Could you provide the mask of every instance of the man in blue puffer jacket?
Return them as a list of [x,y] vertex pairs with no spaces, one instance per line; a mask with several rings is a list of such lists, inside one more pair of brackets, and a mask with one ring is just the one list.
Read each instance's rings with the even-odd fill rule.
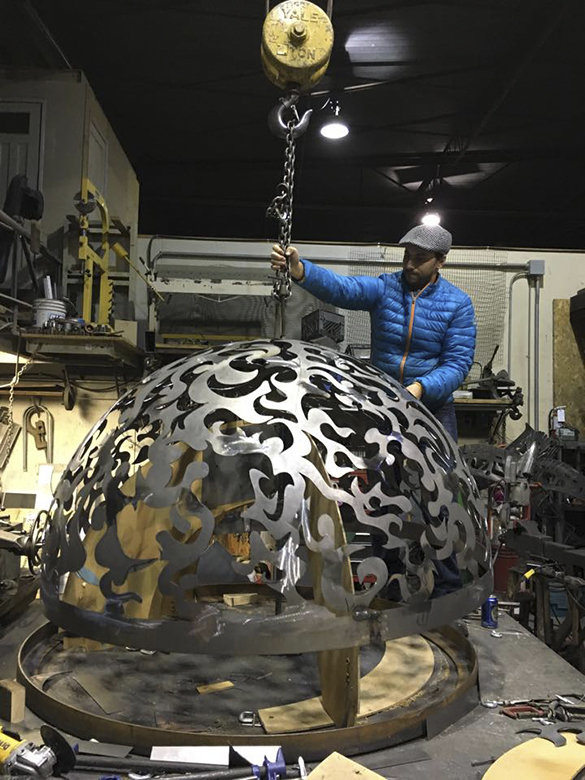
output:
[[[474,310],[469,296],[441,277],[439,272],[451,247],[452,235],[439,225],[419,225],[406,232],[399,244],[405,247],[402,272],[383,274],[377,278],[365,276],[346,277],[320,267],[305,259],[300,259],[298,251],[290,246],[286,253],[292,278],[322,301],[342,308],[369,311],[371,319],[372,347],[371,362],[400,382],[436,416],[456,442],[457,430],[452,393],[466,377],[473,361],[476,333]],[[273,270],[285,267],[284,251],[275,244],[271,256]]]
[[[452,245],[452,235],[440,226],[419,225],[406,232],[399,244],[405,247],[402,272],[383,274],[377,278],[363,276],[345,277],[300,258],[295,247],[289,247],[285,253],[277,244],[273,247],[271,258],[273,269],[282,269],[288,260],[291,277],[321,301],[343,308],[369,311],[371,319],[371,362],[400,382],[435,415],[456,442],[457,428],[452,392],[466,379],[474,357],[476,334],[475,316],[471,300],[464,292],[441,277],[439,272]],[[433,597],[444,595],[461,587],[460,573],[453,553],[449,559],[435,562],[436,573]],[[372,533],[373,554],[384,559],[390,572],[402,570],[395,553],[384,549],[384,538]]]

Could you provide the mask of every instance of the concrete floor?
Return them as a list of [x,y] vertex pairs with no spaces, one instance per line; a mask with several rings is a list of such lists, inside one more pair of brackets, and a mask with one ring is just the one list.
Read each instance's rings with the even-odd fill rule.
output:
[[[490,765],[472,766],[472,762],[486,762],[532,736],[515,733],[523,725],[500,714],[497,709],[488,709],[478,704],[472,711],[432,739],[414,741],[382,751],[361,756],[357,760],[365,766],[372,768],[384,777],[405,780],[434,779],[464,780],[481,778]],[[508,616],[502,615],[499,630],[520,632],[518,636],[505,634],[499,639],[492,637],[489,629],[483,629],[476,620],[469,623],[469,635],[479,654],[480,689],[482,700],[544,698],[558,693],[585,696],[585,677]],[[24,638],[45,620],[37,600],[13,623],[0,629],[0,678],[10,678],[15,676],[17,652]],[[37,728],[42,724],[32,713],[28,713],[24,724],[18,724],[22,735],[38,740]]]

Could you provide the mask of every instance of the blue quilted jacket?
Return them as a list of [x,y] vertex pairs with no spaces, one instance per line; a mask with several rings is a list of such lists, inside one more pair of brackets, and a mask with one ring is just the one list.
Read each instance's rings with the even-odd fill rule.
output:
[[458,388],[469,372],[474,356],[476,333],[474,310],[469,296],[439,275],[438,280],[414,294],[403,281],[402,272],[381,275],[377,278],[364,276],[342,276],[303,259],[305,278],[302,283],[303,288],[325,302],[341,308],[369,311],[371,320],[372,363],[405,385],[419,380],[425,390],[421,401],[433,412],[452,399],[452,392]]

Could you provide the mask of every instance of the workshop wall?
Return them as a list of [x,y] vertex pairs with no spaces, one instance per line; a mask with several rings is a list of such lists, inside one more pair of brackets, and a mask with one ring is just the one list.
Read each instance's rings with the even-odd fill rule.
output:
[[[91,88],[87,84],[85,110],[83,146],[83,170],[91,179],[93,175],[99,176],[99,170],[93,173],[92,166],[99,167],[99,155],[96,162],[91,155],[93,150],[99,150],[99,144],[105,143],[105,179],[102,193],[106,199],[111,217],[118,217],[125,226],[131,226],[132,248],[136,244],[139,203],[139,184],[134,171],[126,155]],[[128,266],[124,265],[122,261],[118,261],[122,270],[128,270]]]
[[66,223],[66,215],[74,213],[73,198],[80,189],[82,176],[86,173],[97,179],[96,186],[102,187],[111,215],[117,216],[127,225],[131,226],[134,239],[137,231],[139,186],[135,173],[83,73],[77,70],[65,71],[3,70],[0,74],[0,101],[41,103],[42,107],[40,170],[41,174],[39,185],[45,196],[45,211],[41,225],[42,237],[52,251],[61,255],[63,227]]
[[[53,461],[54,467],[51,485],[54,490],[58,480],[58,476],[67,464],[86,434],[116,400],[115,391],[99,392],[99,386],[111,387],[111,379],[100,383],[92,383],[97,392],[90,393],[79,390],[75,407],[70,411],[65,410],[59,398],[41,398],[42,403],[52,415],[54,420]],[[12,493],[36,494],[39,486],[39,466],[48,463],[44,450],[37,450],[32,436],[21,431],[2,475],[2,491]],[[22,397],[15,400],[13,416],[15,421],[20,424],[26,409],[34,403],[32,398]],[[23,450],[25,434],[27,438],[27,471],[23,467]]]
[[[545,259],[545,274],[541,297],[540,394],[540,425],[545,428],[548,410],[553,404],[553,300],[570,298],[578,289],[585,287],[585,253],[507,250],[507,264],[514,266],[538,258]],[[59,398],[42,398],[54,417],[54,487],[57,475],[68,462],[79,444],[88,431],[117,399],[110,379],[99,383],[92,383],[95,392],[80,391],[75,409],[69,412],[64,409]],[[524,388],[528,402],[528,324],[530,320],[527,283],[521,280],[515,284],[513,303],[514,307],[511,374],[513,379]],[[23,435],[22,431],[2,477],[3,490],[11,492],[36,493],[38,481],[38,467],[46,462],[45,453],[36,449],[32,437],[28,437],[28,469],[23,471]],[[182,252],[188,248],[201,259],[207,253],[223,251],[226,255],[233,254],[248,258],[246,267],[261,277],[269,246],[268,242],[215,242],[194,240],[187,243],[181,242]],[[308,256],[330,263],[329,267],[342,273],[348,273],[348,245],[302,245],[302,251]],[[495,371],[507,366],[507,316],[503,330],[503,343],[494,364]],[[21,423],[24,411],[33,401],[29,398],[16,398],[13,418]],[[508,422],[508,438],[512,437],[523,430],[527,417],[525,406],[525,415],[518,423]],[[511,271],[507,275],[507,287],[516,271]],[[303,307],[309,308],[315,303],[303,300]],[[452,259],[456,263],[459,250],[453,250]],[[216,268],[227,264],[214,258]],[[189,257],[180,261],[189,265]],[[298,321],[291,322],[298,330]],[[533,401],[533,387],[529,398]],[[224,267],[224,278],[229,275]],[[139,247],[142,254],[146,247]],[[231,264],[238,263],[232,258]]]
[[[558,299],[569,299],[585,286],[585,252],[534,250],[511,250],[508,254],[508,262],[525,263],[534,259],[543,259],[545,263],[545,274],[541,291],[540,318],[540,405],[538,420],[533,422],[534,428],[539,424],[541,429],[546,430],[548,413],[553,404],[553,300]],[[528,291],[526,282],[520,281],[515,284],[513,303],[512,352],[512,378],[526,389],[528,385],[529,361],[533,370],[534,355],[529,355],[528,344],[528,324],[532,309],[528,299]],[[523,429],[526,416],[516,423],[508,422],[509,432],[520,433]],[[503,340],[507,343],[507,323]]]
[[577,336],[571,322],[570,313],[570,302],[567,298],[553,301],[553,400],[555,406],[565,406],[566,419],[584,435],[585,431],[585,399],[583,391],[585,384],[585,364],[582,340],[579,333]]
[[[0,101],[38,103],[42,105],[40,168],[39,188],[44,192],[45,202],[44,216],[41,225],[44,242],[54,233],[61,230],[67,213],[71,213],[73,208],[73,186],[79,187],[81,176],[82,143],[84,127],[86,83],[80,71],[67,71],[53,72],[41,71],[5,70],[0,73]],[[51,249],[55,250],[55,238],[49,244]],[[32,187],[37,185],[33,182],[29,182]]]
[[[506,422],[509,440],[523,431],[526,422],[546,428],[547,414],[553,403],[553,300],[569,298],[585,285],[585,252],[517,249],[455,248],[448,257],[451,263],[472,262],[475,256],[484,263],[487,252],[492,251],[498,264],[493,273],[501,273],[501,264],[510,267],[505,272],[505,283],[500,294],[505,296],[504,306],[500,298],[494,302],[494,311],[503,321],[499,330],[501,337],[500,349],[493,365],[494,372],[508,366],[508,290],[513,277],[530,260],[541,259],[545,260],[545,272],[540,298],[540,408],[537,421],[533,412],[534,394],[533,380],[534,358],[532,351],[534,290],[529,297],[526,279],[515,283],[513,295],[512,351],[511,378],[524,389],[525,403],[522,420]],[[242,276],[242,272],[237,268],[238,262],[253,279],[266,278],[271,241],[224,241],[209,239],[173,239],[157,238],[151,241],[151,259],[159,255],[158,271],[160,275],[180,276],[184,271],[186,278],[193,277],[193,267],[214,269],[214,278],[228,279]],[[379,273],[376,265],[382,256],[396,260],[400,255],[399,248],[376,245],[362,246],[335,244],[314,244],[295,242],[306,256],[340,273]],[[139,237],[138,253],[146,258],[150,237]],[[291,327],[298,331],[298,323],[291,321]],[[321,305],[313,299],[314,307]]]

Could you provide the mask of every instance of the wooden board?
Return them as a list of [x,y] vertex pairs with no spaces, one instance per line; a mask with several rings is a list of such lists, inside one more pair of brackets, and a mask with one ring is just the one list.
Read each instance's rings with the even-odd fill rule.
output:
[[509,778],[530,778],[530,780],[573,780],[581,775],[581,771],[585,766],[585,746],[576,741],[578,735],[571,733],[562,733],[566,740],[566,745],[558,747],[550,740],[538,738],[529,740],[512,748],[502,755],[488,770],[484,776],[484,780],[509,780]]
[[[585,384],[585,365],[584,358],[570,321],[570,301],[559,299],[553,301],[553,406],[566,405],[566,422],[585,433],[585,395],[583,391]],[[541,414],[541,427],[547,423]]]
[[321,699],[322,705],[337,727],[346,727],[355,725],[359,708],[360,694],[360,683],[359,646],[322,651],[317,654],[321,686]]
[[308,780],[384,780],[383,776],[337,753],[332,753],[308,775]]
[[199,694],[206,694],[213,693],[232,688],[235,685],[230,681],[222,681],[214,683],[196,686],[196,690],[197,690]]
[[235,593],[231,594],[229,593],[223,594],[223,600],[226,605],[232,607],[248,606],[257,603],[260,599],[260,595],[254,592],[252,593]]
[[25,716],[25,688],[13,679],[4,679],[0,681],[0,718],[10,723],[19,723],[23,721]]
[[[354,726],[357,717],[360,691],[359,646],[322,651],[317,654],[320,677],[323,707],[337,727]],[[309,528],[311,536],[319,542],[322,538],[318,529],[318,519],[324,515],[330,517],[333,523],[333,544],[335,551],[347,544],[345,531],[337,503],[325,497],[312,482],[308,481],[305,496],[310,502]],[[323,555],[315,552],[307,546],[308,562],[313,584],[314,601],[333,610],[332,606],[327,603],[321,588],[321,581],[324,565]],[[349,558],[345,556],[342,563],[341,581],[346,591],[351,595],[354,591],[353,578]],[[330,484],[324,465],[316,447],[313,442],[310,459],[326,482]]]
[[[358,720],[385,710],[410,698],[419,692],[432,675],[434,668],[434,654],[427,640],[420,636],[415,635],[387,642],[385,652],[379,664],[360,680],[360,704],[357,716]],[[326,711],[319,697],[281,706],[261,709],[258,713],[263,726],[268,734],[297,732],[333,726],[333,721]]]

